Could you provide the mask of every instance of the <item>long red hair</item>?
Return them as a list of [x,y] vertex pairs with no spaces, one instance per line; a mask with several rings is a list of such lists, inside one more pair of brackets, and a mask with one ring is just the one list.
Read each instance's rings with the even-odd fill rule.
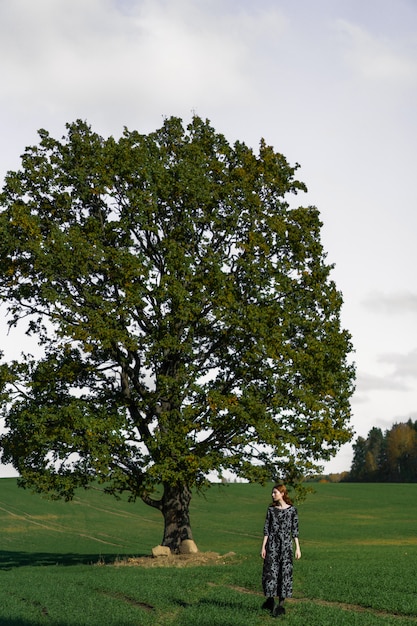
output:
[[[280,485],[275,485],[272,490],[272,492],[275,488],[277,490],[281,493],[286,504],[291,505],[293,504],[290,498],[289,497],[286,486],[282,484],[278,484]],[[271,506],[277,506],[277,503],[273,501]]]

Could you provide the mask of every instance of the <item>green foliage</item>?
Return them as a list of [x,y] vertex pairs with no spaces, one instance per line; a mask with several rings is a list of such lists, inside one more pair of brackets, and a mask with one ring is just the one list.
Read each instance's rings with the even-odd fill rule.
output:
[[349,419],[354,370],[347,360],[351,347],[349,334],[340,327],[341,295],[333,282],[320,240],[321,223],[316,207],[290,208],[285,196],[306,190],[285,158],[261,141],[258,155],[241,142],[232,146],[206,122],[195,116],[186,129],[178,118],[168,118],[160,129],[146,136],[126,130],[120,140],[100,138],[84,121],[67,125],[67,134],[60,142],[41,129],[39,145],[25,149],[21,171],[8,173],[0,200],[0,299],[8,305],[10,326],[26,324],[27,333],[38,338],[44,354],[37,358],[27,355],[2,370],[3,391],[8,397],[2,408],[8,430],[1,440],[4,461],[12,462],[20,473],[22,485],[70,499],[75,488],[99,479],[114,495],[124,491],[147,500],[157,484],[203,488],[208,473],[229,470],[244,478],[261,483],[278,476],[295,483],[350,439]]
[[413,422],[410,418],[407,423],[396,423],[389,429],[382,433],[381,429],[374,427],[369,431],[367,438],[358,437],[353,447],[354,453],[351,470],[344,480],[356,482],[417,482],[417,421]]

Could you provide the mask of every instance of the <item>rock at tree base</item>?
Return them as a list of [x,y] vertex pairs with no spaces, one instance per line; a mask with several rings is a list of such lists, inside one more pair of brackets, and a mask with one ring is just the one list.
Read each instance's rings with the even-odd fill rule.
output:
[[152,549],[152,556],[155,557],[167,557],[171,556],[171,551],[169,547],[159,545],[153,548]]
[[198,549],[194,541],[188,539],[181,542],[179,549],[180,554],[194,554],[198,553]]

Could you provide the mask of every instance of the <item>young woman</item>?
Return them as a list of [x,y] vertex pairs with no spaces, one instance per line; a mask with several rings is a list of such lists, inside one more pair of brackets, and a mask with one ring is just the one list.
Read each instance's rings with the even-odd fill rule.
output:
[[[301,553],[298,535],[298,517],[297,510],[293,505],[288,495],[286,487],[282,485],[275,485],[272,491],[272,504],[268,507],[264,527],[264,537],[261,551],[261,555],[264,560],[262,580],[263,590],[266,597],[263,608],[271,610],[275,616],[285,613],[285,609],[283,605],[285,598],[292,596],[293,555],[293,540],[295,544],[295,559],[301,559]],[[278,604],[273,603],[276,596],[279,600]]]

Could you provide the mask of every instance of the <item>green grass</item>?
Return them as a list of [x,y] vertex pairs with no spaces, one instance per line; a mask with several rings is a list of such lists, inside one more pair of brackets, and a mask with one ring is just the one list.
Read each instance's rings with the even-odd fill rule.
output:
[[[236,555],[210,565],[178,567],[126,567],[119,564],[125,557],[149,555],[152,547],[161,541],[162,519],[159,513],[139,502],[116,501],[98,490],[79,492],[73,503],[51,502],[17,488],[15,479],[0,479],[0,625],[21,626],[53,625],[60,626],[136,625],[187,626],[252,626],[276,623],[274,619],[260,609],[263,599],[261,589],[262,560],[259,555],[264,517],[271,491],[255,485],[233,484],[225,487],[215,486],[203,497],[194,496],[191,513],[194,533],[200,551],[224,554],[233,551]],[[299,504],[302,558],[294,567],[294,599],[287,601],[287,614],[280,620],[291,626],[339,626],[408,625],[417,622],[417,485],[320,484],[306,502]]]

